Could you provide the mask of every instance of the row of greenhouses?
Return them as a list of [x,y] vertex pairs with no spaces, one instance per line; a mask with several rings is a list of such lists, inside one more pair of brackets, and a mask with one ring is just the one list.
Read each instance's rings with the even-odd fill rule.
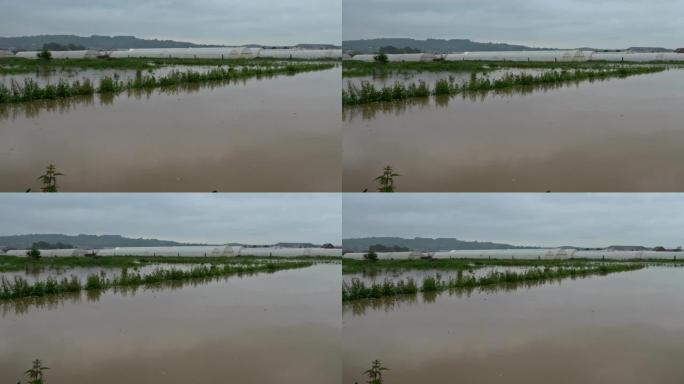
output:
[[[459,250],[432,252],[377,252],[378,259],[389,260],[438,259],[491,259],[548,260],[581,259],[629,260],[636,259],[684,259],[684,252],[669,251],[625,251],[603,250],[581,250],[561,248],[557,249],[507,249],[485,250]],[[366,253],[354,252],[356,253],[344,253],[343,258],[361,260],[366,258]]]
[[[99,249],[59,249],[39,250],[41,257],[77,257],[90,255],[103,256],[164,256],[201,257],[237,257],[241,256],[282,257],[315,257],[322,256],[339,257],[343,254],[340,249],[328,248],[296,248],[274,247],[252,247],[230,246],[171,246],[167,247],[122,247]],[[23,257],[28,255],[29,249],[11,250],[4,252],[0,251],[0,255]]]
[[[540,50],[536,51],[490,51],[441,54],[420,53],[408,54],[387,54],[387,61],[392,62],[422,62],[439,60],[452,61],[489,61],[538,62],[573,62],[596,61],[625,62],[643,62],[684,61],[684,53],[668,52],[637,52],[625,51],[603,52],[579,50]],[[350,60],[372,62],[376,60],[377,55],[369,54],[360,54],[349,57]]]
[[[50,51],[52,59],[73,59],[98,58],[185,58],[208,59],[253,59],[257,58],[290,59],[308,59],[312,60],[323,59],[339,59],[343,56],[341,49],[298,49],[292,48],[274,49],[243,47],[219,47],[215,48],[180,48],[158,49],[136,49],[109,51],[86,50],[70,51]],[[37,59],[39,51],[25,51],[16,53],[15,57],[30,59]]]

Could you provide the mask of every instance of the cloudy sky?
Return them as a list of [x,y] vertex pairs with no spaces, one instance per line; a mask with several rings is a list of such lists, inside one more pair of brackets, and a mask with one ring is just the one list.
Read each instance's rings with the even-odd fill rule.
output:
[[176,0],[0,0],[0,36],[36,35],[40,34],[115,35],[133,35],[137,37],[181,40],[202,43],[237,45],[252,43],[271,45],[287,45],[299,43],[328,43],[339,44],[341,37],[341,0],[194,0],[188,1]]
[[8,235],[38,233],[87,234],[117,234],[129,237],[154,238],[187,242],[217,243],[238,242],[258,244],[281,242],[341,243],[341,204],[339,194],[203,194],[3,194],[0,200],[0,235]]
[[493,241],[521,245],[560,246],[567,245],[594,247],[614,245],[635,245],[676,247],[684,244],[684,194],[475,194],[345,194],[343,202],[343,238],[376,236],[421,237],[453,237],[463,240]]
[[481,42],[503,42],[523,44],[531,46],[568,48],[588,46],[599,48],[625,48],[629,46],[663,46],[671,48],[683,47],[684,2],[676,0],[440,0],[343,0],[343,36],[344,40],[383,37],[442,38],[466,38]]

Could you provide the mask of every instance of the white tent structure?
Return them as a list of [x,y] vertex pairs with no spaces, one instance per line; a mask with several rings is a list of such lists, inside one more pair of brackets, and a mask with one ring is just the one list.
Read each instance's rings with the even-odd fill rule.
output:
[[545,50],[543,51],[489,51],[475,52],[453,53],[448,54],[443,58],[447,61],[511,61],[524,62],[528,61],[533,62],[557,62],[580,61],[586,61],[591,60],[593,51],[567,50]]
[[[419,259],[424,257],[428,257],[430,254],[418,252],[378,252],[377,255],[379,260],[408,260]],[[354,253],[345,253],[342,258],[349,259],[362,260],[365,258],[366,252],[358,252]]]
[[10,58],[15,57],[14,53],[8,50],[6,50],[0,49],[0,58]]
[[238,256],[232,246],[222,246],[179,246],[157,247],[120,247],[96,250],[93,252],[98,256],[168,256],[197,257],[217,257],[222,256],[231,257]]
[[[85,256],[89,251],[82,249],[51,249],[47,250],[43,249],[39,249],[40,255],[42,257],[78,257]],[[6,255],[11,256],[23,257],[27,257],[27,253],[31,250],[25,249],[20,250],[11,250],[6,252]]]

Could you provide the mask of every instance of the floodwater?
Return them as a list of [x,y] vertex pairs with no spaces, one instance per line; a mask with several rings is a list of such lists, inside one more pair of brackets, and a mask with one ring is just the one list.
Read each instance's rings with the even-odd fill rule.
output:
[[362,375],[374,359],[380,359],[389,370],[384,373],[385,382],[395,384],[427,382],[434,383],[550,383],[681,383],[684,379],[684,366],[679,362],[684,350],[684,268],[655,267],[636,271],[557,282],[510,290],[492,291],[476,291],[460,294],[417,295],[399,299],[357,301],[343,306],[343,383],[365,382]]
[[341,167],[340,76],[341,68],[220,84],[186,86],[169,89],[70,99],[48,102],[43,101],[0,106],[0,191],[38,190],[40,186],[36,179],[51,162],[63,175],[57,180],[61,191],[224,191],[339,191]]
[[665,72],[604,81],[572,83],[561,86],[451,97],[418,99],[403,102],[379,103],[343,108],[343,191],[375,190],[375,179],[386,165],[391,165],[401,176],[396,179],[396,189],[401,192],[426,191],[676,191],[684,189],[684,112],[679,102],[684,96],[684,70],[669,70]]
[[39,358],[51,369],[45,373],[50,384],[71,383],[277,383],[336,383],[341,378],[340,333],[340,264],[324,265],[241,278],[235,277],[204,284],[186,285],[175,289],[139,290],[125,294],[107,291],[99,295],[89,292],[80,296],[68,296],[58,301],[48,298],[35,303],[0,303],[0,382],[16,383],[34,359]]

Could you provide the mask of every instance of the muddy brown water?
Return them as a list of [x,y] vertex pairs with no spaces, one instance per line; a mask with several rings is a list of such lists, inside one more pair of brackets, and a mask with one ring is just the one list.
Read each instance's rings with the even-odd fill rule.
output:
[[17,305],[22,310],[15,310],[7,303],[2,303],[0,322],[0,382],[16,383],[34,359],[39,358],[51,369],[46,372],[48,383],[198,383],[202,382],[269,383],[339,383],[341,378],[340,333],[340,265],[328,264],[239,278],[234,277],[205,284],[185,285],[176,289],[138,290],[133,293],[123,294],[107,291],[99,295],[80,295],[40,305],[33,304]]
[[518,289],[482,292],[476,290],[466,294],[416,295],[395,303],[367,301],[343,305],[343,383],[364,382],[362,374],[374,359],[380,359],[389,370],[384,375],[386,383],[395,384],[426,382],[435,383],[550,383],[681,383],[684,379],[684,367],[680,362],[684,347],[684,268],[654,267],[642,270],[558,282]]
[[343,108],[343,191],[375,190],[374,179],[388,163],[401,175],[396,181],[397,191],[678,191],[684,189],[684,115],[680,101],[684,95],[684,71],[672,69],[665,72],[604,81],[573,83],[547,89],[533,89],[442,98],[415,99],[407,102],[379,103]]
[[340,67],[329,70],[250,80],[239,83],[186,86],[167,90],[159,89],[149,92],[79,98],[50,102],[43,101],[0,106],[0,191],[38,190],[40,186],[36,179],[49,163],[54,163],[59,171],[66,175],[57,180],[61,191],[280,191],[339,191],[341,167]]

